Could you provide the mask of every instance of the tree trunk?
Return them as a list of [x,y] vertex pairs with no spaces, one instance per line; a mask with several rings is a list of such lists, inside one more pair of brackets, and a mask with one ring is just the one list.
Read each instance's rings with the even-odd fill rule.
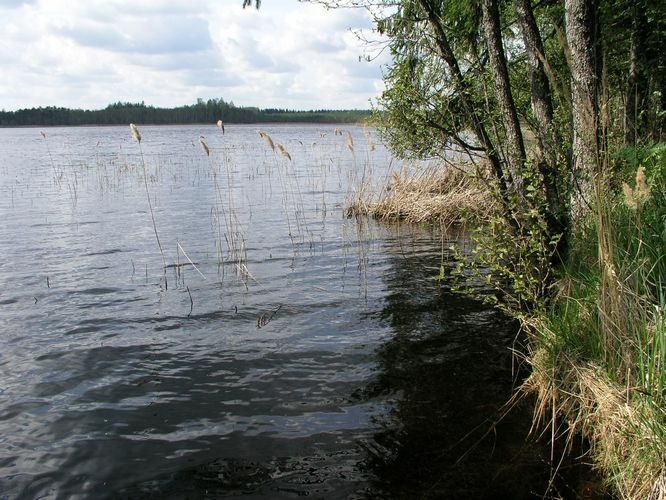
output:
[[582,208],[581,201],[586,199],[591,193],[591,179],[601,171],[601,163],[599,159],[599,81],[596,33],[596,26],[598,6],[596,0],[565,0],[565,19],[566,39],[568,47],[571,78],[573,133],[573,174],[580,191],[573,201],[576,211]]
[[548,214],[545,214],[551,238],[558,234],[562,235],[555,253],[555,258],[560,260],[564,259],[568,245],[569,217],[566,203],[558,189],[558,175],[562,175],[560,168],[568,161],[562,147],[563,142],[553,122],[553,106],[551,96],[551,90],[545,68],[546,58],[542,40],[531,5],[531,0],[516,0],[518,23],[525,47],[531,87],[531,107],[537,126],[537,133],[540,149],[537,161],[540,172],[543,178],[544,188]]
[[433,31],[437,48],[443,60],[448,67],[457,89],[460,95],[463,108],[472,125],[473,131],[484,150],[499,185],[506,219],[515,229],[516,223],[508,196],[508,185],[511,181],[510,175],[508,179],[503,170],[500,158],[482,121],[469,97],[469,89],[454,53],[450,45],[441,23],[441,19],[430,0],[418,0],[426,14],[428,22]]
[[507,144],[507,160],[516,192],[522,194],[524,185],[523,172],[526,161],[525,147],[515,104],[511,91],[511,87],[500,27],[500,16],[496,0],[482,0],[483,25],[491,70],[495,81],[494,88],[499,105],[506,134]]

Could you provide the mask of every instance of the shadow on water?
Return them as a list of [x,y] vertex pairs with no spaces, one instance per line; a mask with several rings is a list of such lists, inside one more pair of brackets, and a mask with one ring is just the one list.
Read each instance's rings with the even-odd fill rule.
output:
[[[479,300],[452,290],[446,280],[436,281],[442,256],[424,247],[424,251],[404,252],[402,248],[390,249],[394,272],[386,278],[388,293],[382,318],[390,323],[395,335],[377,350],[377,359],[380,370],[376,383],[369,387],[367,396],[392,396],[395,400],[394,409],[379,424],[382,430],[374,436],[375,443],[368,445],[368,465],[376,476],[376,497],[423,498],[529,498],[535,493],[543,493],[548,480],[547,466],[541,449],[525,441],[530,425],[529,415],[522,409],[516,409],[492,428],[506,402],[511,398],[517,376],[512,352],[518,328],[516,323]],[[452,256],[445,256],[444,266],[450,270],[454,264]]]
[[[407,252],[400,247],[391,249],[393,273],[386,277],[388,292],[382,318],[389,322],[394,335],[376,351],[380,373],[375,383],[368,387],[365,397],[393,397],[394,405],[388,416],[377,421],[381,429],[366,446],[368,457],[366,464],[375,476],[370,498],[579,498],[584,483],[590,475],[588,468],[563,464],[564,469],[571,469],[555,476],[551,486],[550,446],[529,437],[532,420],[532,409],[529,401],[520,402],[507,412],[506,405],[527,373],[521,366],[515,353],[523,350],[518,322],[482,302],[483,285],[477,283],[480,296],[476,298],[452,289],[453,280],[449,275],[455,264],[452,254],[433,254],[431,250]],[[445,267],[447,278],[436,280],[441,264]],[[453,243],[461,244],[460,239],[443,243],[443,249]]]

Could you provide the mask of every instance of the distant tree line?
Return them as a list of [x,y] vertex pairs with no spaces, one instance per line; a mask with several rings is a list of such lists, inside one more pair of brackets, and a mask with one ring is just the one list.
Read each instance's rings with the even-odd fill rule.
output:
[[118,125],[130,123],[151,124],[175,124],[216,123],[220,118],[226,123],[306,122],[319,123],[353,123],[362,121],[368,118],[372,112],[364,110],[325,110],[297,111],[282,109],[260,109],[256,107],[239,107],[220,98],[207,100],[199,99],[195,104],[171,108],[163,108],[151,106],[144,103],[116,102],[100,110],[85,110],[51,106],[11,111],[0,111],[0,126],[68,126],[91,125]]

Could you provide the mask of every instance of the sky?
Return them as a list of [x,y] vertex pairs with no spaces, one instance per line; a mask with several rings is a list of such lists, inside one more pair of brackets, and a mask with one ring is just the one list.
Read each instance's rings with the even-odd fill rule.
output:
[[354,30],[372,30],[371,18],[363,9],[326,10],[322,6],[293,0],[263,0],[261,8],[242,8],[242,0],[0,0],[0,108],[8,111],[39,106],[58,106],[87,109],[100,109],[113,102],[140,102],[159,107],[171,107],[195,103],[197,98],[222,98],[239,106],[298,109],[367,109],[382,90],[382,66],[389,62],[385,53],[368,63],[362,56],[375,55],[355,34]]

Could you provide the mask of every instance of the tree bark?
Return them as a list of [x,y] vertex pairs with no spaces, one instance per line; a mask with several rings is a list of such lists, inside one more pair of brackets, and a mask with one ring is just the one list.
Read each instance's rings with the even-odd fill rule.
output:
[[553,106],[551,96],[551,91],[544,65],[545,53],[541,37],[533,12],[530,0],[516,0],[517,20],[525,48],[531,87],[531,107],[538,128],[537,133],[542,154],[548,159],[549,163],[557,160],[559,156],[559,143],[553,123]]
[[566,37],[569,53],[569,61],[571,77],[573,136],[573,173],[577,178],[579,185],[583,186],[581,195],[585,197],[589,195],[592,177],[600,172],[599,149],[599,76],[598,69],[596,31],[597,12],[598,8],[596,0],[565,0],[565,21]]
[[515,103],[513,98],[501,32],[499,11],[496,0],[482,0],[483,25],[491,70],[495,81],[494,87],[497,100],[499,104],[507,140],[507,161],[515,189],[521,195],[524,187],[523,171],[526,161],[525,148]]

